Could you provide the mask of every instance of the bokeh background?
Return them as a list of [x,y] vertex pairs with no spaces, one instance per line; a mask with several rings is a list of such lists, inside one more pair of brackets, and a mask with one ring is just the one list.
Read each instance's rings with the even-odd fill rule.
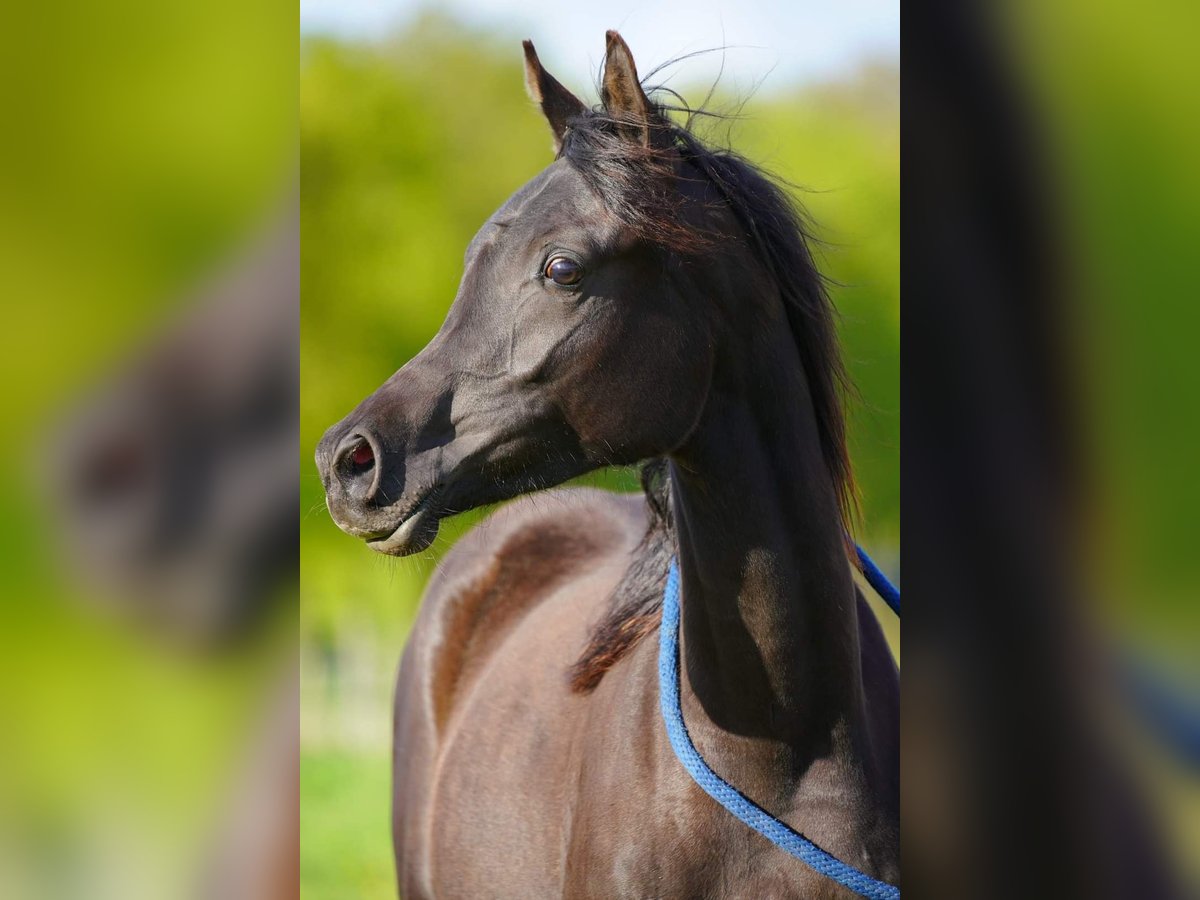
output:
[[[271,780],[247,769],[269,721],[276,721],[295,669],[294,489],[283,498],[292,557],[243,599],[261,613],[252,629],[202,633],[164,613],[171,599],[196,590],[223,564],[198,540],[213,503],[233,485],[206,450],[220,442],[212,425],[268,379],[283,389],[254,414],[261,462],[294,482],[298,367],[282,353],[247,378],[227,336],[249,332],[267,293],[286,301],[266,330],[295,347],[298,311],[293,262],[269,280],[269,289],[229,297],[223,287],[279,229],[296,180],[296,10],[294,4],[225,2],[164,5],[136,0],[52,9],[24,3],[7,8],[0,34],[0,104],[5,111],[0,152],[0,277],[4,351],[0,355],[0,456],[9,475],[0,508],[0,897],[68,898],[261,897],[265,892],[233,876],[226,853],[234,822],[258,821],[248,847],[288,841],[288,741],[271,767],[287,779],[272,796],[257,789]],[[195,490],[180,519],[172,554],[187,566],[136,592],[108,575],[145,576],[138,531],[157,524],[143,513],[163,498],[158,475],[184,461],[168,441],[195,431],[187,479]],[[112,463],[106,497],[82,497],[91,450]],[[225,311],[214,342],[192,330],[220,301]],[[218,585],[198,605],[211,612],[233,597]],[[143,365],[170,343],[167,359]]]
[[[713,108],[743,114],[710,134],[798,186],[796,195],[819,225],[821,267],[833,280],[846,356],[861,397],[850,414],[852,451],[863,496],[862,541],[895,576],[899,550],[900,157],[898,3],[860,2],[821,8],[814,4],[626,4],[596,9],[549,3],[458,3],[435,13],[401,4],[305,4],[302,15],[300,114],[302,259],[301,552],[303,676],[301,698],[302,896],[313,898],[389,896],[394,884],[390,838],[390,726],[393,675],[425,582],[442,554],[482,513],[463,515],[445,524],[434,548],[417,558],[395,560],[379,556],[332,525],[310,457],[321,434],[423,347],[440,326],[460,280],[462,253],[475,231],[508,196],[552,161],[546,122],[525,95],[520,38],[532,37],[547,68],[589,103],[596,99],[595,82],[607,28],[620,28],[644,73],[674,57],[727,44],[727,48],[684,60],[655,76],[698,105],[719,75]],[[615,490],[636,490],[634,472],[605,471],[587,480]],[[880,616],[896,639],[895,618]]]

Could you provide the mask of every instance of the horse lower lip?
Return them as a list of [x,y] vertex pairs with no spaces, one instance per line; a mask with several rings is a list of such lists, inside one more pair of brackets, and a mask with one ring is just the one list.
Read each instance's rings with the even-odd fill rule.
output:
[[368,546],[377,551],[387,553],[402,552],[411,544],[414,536],[418,534],[425,520],[428,516],[428,508],[423,501],[411,515],[404,519],[389,536],[368,542]]

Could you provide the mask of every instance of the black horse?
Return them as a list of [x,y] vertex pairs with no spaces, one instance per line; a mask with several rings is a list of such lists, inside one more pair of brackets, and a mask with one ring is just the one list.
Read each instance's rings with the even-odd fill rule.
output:
[[855,588],[846,535],[853,495],[840,399],[843,382],[831,307],[797,214],[780,188],[735,154],[711,150],[646,96],[624,40],[609,31],[600,107],[591,111],[545,71],[526,42],[527,84],[551,124],[558,159],[504,204],[472,241],[455,305],[432,343],[323,437],[316,456],[334,521],[381,552],[399,556],[427,548],[447,515],[548,487],[599,467],[646,462],[646,499],[588,490],[557,491],[508,506],[456,544],[430,585],[400,670],[396,699],[394,836],[403,897],[833,897],[848,893],[743,826],[692,782],[671,751],[659,714],[654,633],[669,559],[677,554],[682,578],[682,706],[692,737],[712,768],[749,797],[838,858],[879,879],[899,882],[898,673],[879,626]]

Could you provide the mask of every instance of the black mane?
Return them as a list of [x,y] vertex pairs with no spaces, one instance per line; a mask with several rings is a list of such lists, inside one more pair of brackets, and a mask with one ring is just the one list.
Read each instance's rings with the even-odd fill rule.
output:
[[[600,108],[571,119],[560,152],[618,217],[643,238],[681,255],[698,254],[715,245],[721,235],[707,232],[681,216],[683,200],[670,179],[680,159],[695,166],[740,224],[754,252],[778,285],[809,387],[824,459],[848,530],[856,511],[856,497],[847,446],[842,396],[849,388],[837,341],[835,310],[809,247],[813,239],[806,216],[780,184],[734,151],[707,146],[693,130],[692,124],[707,113],[682,106],[657,105],[648,146],[634,145],[622,131],[628,125]],[[649,514],[648,529],[624,578],[613,593],[611,606],[571,671],[571,684],[576,691],[591,691],[619,658],[657,627],[669,560],[676,550],[666,460],[658,459],[644,464],[642,478]],[[684,125],[672,120],[670,113],[687,113]]]

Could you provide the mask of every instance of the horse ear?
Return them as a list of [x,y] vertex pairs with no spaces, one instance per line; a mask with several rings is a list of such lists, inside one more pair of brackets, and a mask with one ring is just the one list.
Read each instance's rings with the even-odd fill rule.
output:
[[525,59],[526,89],[530,97],[539,104],[548,121],[553,134],[555,154],[560,151],[569,119],[582,115],[587,111],[584,104],[543,68],[537,56],[533,43],[526,39],[523,43]]
[[618,32],[611,30],[606,32],[606,56],[602,81],[602,100],[606,112],[621,124],[621,131],[635,142],[647,148],[650,144],[652,121],[654,117],[653,106],[642,89],[630,49]]

